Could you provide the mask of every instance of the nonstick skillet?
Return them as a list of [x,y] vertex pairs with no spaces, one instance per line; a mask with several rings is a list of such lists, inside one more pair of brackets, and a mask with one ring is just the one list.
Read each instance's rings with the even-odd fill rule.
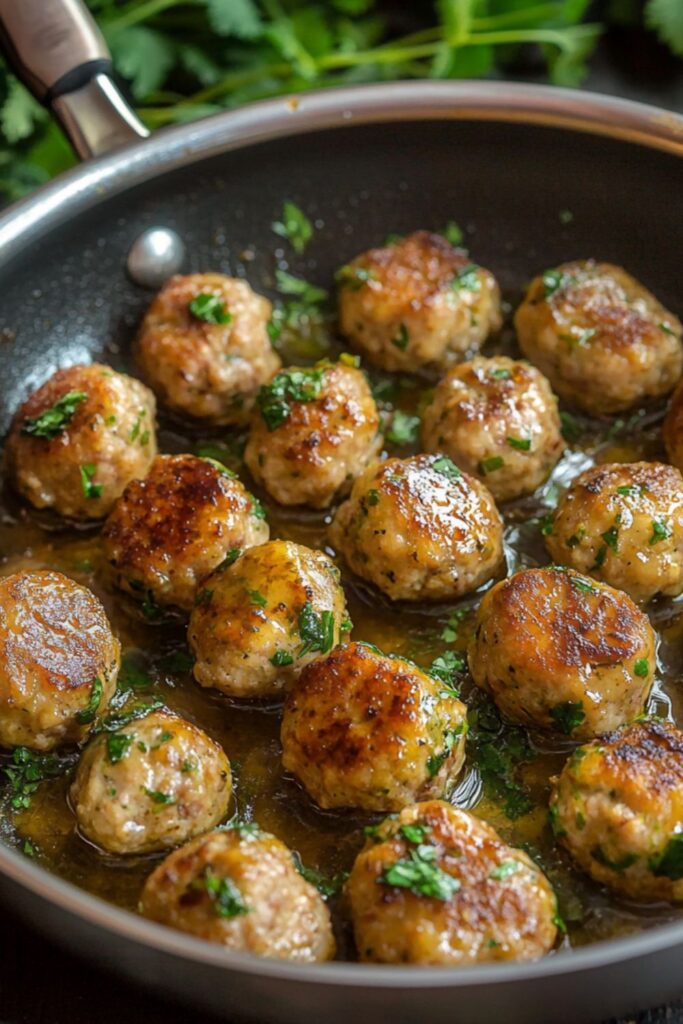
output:
[[[680,314],[680,255],[683,118],[636,104],[560,90],[490,83],[396,84],[338,90],[267,102],[160,133],[150,140],[116,91],[103,43],[76,0],[0,0],[0,17],[7,46],[35,93],[52,107],[82,157],[97,157],[16,205],[0,219],[1,430],[18,402],[57,367],[96,358],[125,367],[127,340],[150,296],[125,273],[128,251],[146,227],[173,227],[185,244],[184,271],[213,268],[235,272],[247,247],[254,255],[247,272],[259,290],[267,290],[273,271],[271,222],[289,198],[323,223],[297,271],[324,285],[341,262],[387,235],[461,218],[469,225],[478,260],[495,270],[504,288],[513,294],[537,269],[588,254],[624,265]],[[0,893],[44,933],[110,968],[228,1018],[235,1013],[264,1021],[297,1023],[313,1017],[335,1024],[384,1020],[410,1024],[428,1016],[467,1024],[596,1020],[682,994],[683,921],[539,961],[462,969],[407,969],[338,964],[303,967],[233,954],[121,911],[46,873],[0,844]],[[571,209],[571,224],[557,215]]]

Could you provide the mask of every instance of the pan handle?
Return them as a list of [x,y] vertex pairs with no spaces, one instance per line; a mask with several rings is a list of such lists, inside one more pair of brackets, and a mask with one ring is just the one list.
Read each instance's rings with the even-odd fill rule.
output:
[[129,106],[112,79],[111,57],[103,37],[85,5],[79,0],[0,0],[0,43],[16,74],[39,101],[51,109],[81,160],[97,156],[148,135],[148,131]]

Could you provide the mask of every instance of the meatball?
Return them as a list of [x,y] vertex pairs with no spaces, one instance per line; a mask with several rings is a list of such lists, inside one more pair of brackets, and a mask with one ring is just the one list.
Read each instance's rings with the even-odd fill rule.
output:
[[683,382],[675,389],[667,415],[663,425],[663,440],[670,462],[679,469],[683,471]]
[[194,677],[201,686],[214,688],[234,697],[275,698],[294,681],[306,665],[330,651],[350,627],[338,568],[326,554],[289,541],[277,540],[248,549],[231,566],[218,570],[206,580],[190,619],[188,639],[195,658]]
[[566,263],[535,278],[531,283],[514,319],[520,345],[525,355],[540,368],[560,396],[590,414],[607,415],[627,409],[645,400],[667,394],[679,380],[683,368],[682,329],[680,322],[658,302],[650,292],[621,268],[610,264],[588,260]]
[[492,578],[502,562],[502,521],[490,493],[482,483],[460,471],[448,457],[443,455],[419,455],[403,460],[395,458],[367,468],[355,482],[349,499],[340,506],[330,529],[331,543],[356,574],[374,585],[393,600],[451,600],[468,593]]
[[683,591],[683,478],[678,469],[659,463],[640,462],[629,464],[610,464],[593,467],[576,478],[555,510],[550,533],[546,535],[546,545],[554,560],[600,579],[626,592],[637,602],[646,602],[657,595],[675,596]]
[[381,812],[398,810],[416,800],[448,795],[463,764],[467,728],[466,707],[449,687],[403,659],[383,655],[380,651],[365,644],[355,643],[342,647],[304,669],[286,700],[281,733],[284,767],[298,778],[311,797],[323,808],[352,807]]
[[174,413],[217,424],[241,423],[246,420],[259,387],[271,378],[280,366],[280,359],[272,348],[267,329],[271,311],[270,301],[253,291],[247,282],[216,273],[172,277],[155,297],[143,320],[137,340],[137,360],[143,374],[162,402]]
[[193,606],[200,582],[226,559],[234,560],[241,550],[267,541],[270,529],[262,516],[261,507],[230,471],[217,461],[187,455],[157,457],[147,478],[130,483],[112,510],[103,529],[104,552],[116,585],[128,593],[159,606],[172,605],[188,610]]
[[156,406],[153,394],[139,381],[99,364],[60,369],[22,405],[15,414],[5,449],[8,473],[19,493],[37,508],[52,509],[62,516],[77,519],[95,519],[104,517],[130,481],[145,476],[156,454],[155,417]]
[[299,874],[289,850],[281,841],[250,824],[213,832],[189,843],[169,855],[147,879],[141,896],[141,908],[144,915],[160,923],[232,949],[272,958],[309,962],[324,961],[334,956],[335,946],[329,912],[319,892]]
[[683,733],[671,724],[660,721],[642,721],[609,734],[575,751],[554,783],[550,806],[551,820],[555,834],[581,868],[597,881],[630,898],[646,900],[683,900]]
[[484,596],[477,613],[474,636],[469,649],[469,666],[475,683],[492,696],[502,713],[511,721],[553,731],[578,739],[590,738],[630,722],[642,714],[654,678],[656,638],[649,621],[626,594],[570,570],[554,567],[523,570],[496,585]]
[[460,360],[466,352],[478,350],[486,339],[501,327],[500,294],[498,284],[490,272],[472,263],[464,250],[454,248],[440,235],[418,231],[383,247],[369,250],[338,271],[340,328],[352,345],[375,365],[386,370],[442,370]]
[[215,827],[226,815],[232,792],[230,764],[222,748],[197,727],[167,711],[155,711],[116,731],[100,734],[86,747],[69,794],[81,833],[100,848],[114,854],[140,854],[171,848]]
[[507,845],[490,826],[475,816],[437,800],[406,807],[397,818],[388,819],[375,828],[356,860],[346,885],[358,955],[362,961],[396,964],[467,966],[482,962],[536,959],[551,950],[556,936],[556,899],[550,883],[525,852]]
[[107,706],[115,688],[120,658],[120,644],[113,635],[103,607],[91,591],[59,573],[51,571],[19,572],[0,580],[0,746],[25,746],[37,751],[50,751],[63,744],[81,742],[89,733],[94,723]]
[[274,499],[284,505],[308,505],[314,508],[326,508],[339,493],[347,493],[352,481],[378,454],[382,446],[379,415],[365,376],[358,368],[340,363],[336,365],[320,365],[312,369],[290,368],[279,373],[269,384],[262,387],[258,396],[258,412],[253,418],[244,458],[255,480],[263,486]]
[[460,468],[485,481],[496,501],[507,501],[532,492],[545,480],[559,459],[564,449],[556,400],[547,381],[539,371],[525,363],[500,356],[493,358],[477,358],[452,369],[438,385],[423,417],[422,440],[427,451],[443,452],[452,458]]

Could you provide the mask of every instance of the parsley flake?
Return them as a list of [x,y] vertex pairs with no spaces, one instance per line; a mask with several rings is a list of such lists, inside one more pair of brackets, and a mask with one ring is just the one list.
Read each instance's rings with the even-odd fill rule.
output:
[[364,267],[347,264],[339,268],[335,274],[335,282],[341,287],[347,287],[352,290],[357,291],[369,282],[377,280],[376,276],[372,270]]
[[98,498],[102,495],[103,488],[102,484],[93,482],[93,478],[97,470],[96,464],[84,464],[80,466],[80,475],[83,494],[86,499],[93,500]]
[[125,756],[133,741],[133,736],[123,733],[109,733],[106,737],[106,745],[108,760],[113,764],[120,762]]
[[398,334],[392,340],[392,344],[400,350],[405,351],[409,344],[409,334],[407,328],[403,322],[400,325]]
[[156,804],[163,806],[167,806],[175,804],[175,799],[171,795],[157,790],[153,790],[146,787],[143,787],[145,794]]
[[495,880],[504,880],[521,870],[523,866],[519,861],[513,860],[505,860],[498,865],[489,873],[489,878]]
[[478,467],[481,474],[486,475],[498,470],[504,466],[504,459],[500,456],[493,456],[488,458],[481,460]]
[[683,878],[683,834],[675,834],[668,842],[664,850],[660,855],[650,858],[649,867],[656,876],[660,877],[664,876],[672,880],[678,880]]
[[52,440],[65,430],[75,414],[78,405],[87,399],[87,392],[73,390],[63,396],[51,407],[35,418],[27,417],[24,421],[21,433],[32,436]]
[[334,644],[334,615],[332,611],[326,610],[318,614],[308,600],[303,606],[300,612],[298,621],[299,633],[302,643],[299,653],[299,657],[315,651],[325,654],[331,650]]
[[247,588],[246,592],[252,602],[255,606],[263,608],[267,606],[267,597],[257,590]]
[[209,293],[201,293],[188,302],[188,310],[195,319],[214,325],[222,325],[229,324],[232,320],[232,315],[228,312],[225,302],[216,295]]
[[454,221],[449,221],[444,228],[437,233],[441,235],[452,245],[455,246],[459,246],[462,242],[464,238],[464,233],[458,224]]
[[509,446],[517,450],[524,451],[530,451],[532,442],[530,438],[522,439],[511,437],[507,437],[506,442]]
[[575,729],[585,720],[585,715],[582,702],[576,702],[569,701],[556,705],[552,708],[550,714],[557,729],[564,735],[570,736]]
[[392,418],[390,427],[386,434],[387,440],[396,445],[404,445],[413,444],[417,441],[420,424],[420,418],[406,413],[401,410],[395,410]]
[[451,459],[446,456],[440,456],[431,462],[431,469],[450,480],[456,480],[460,478],[462,474],[458,467],[453,463]]
[[269,430],[273,431],[283,424],[291,415],[291,402],[310,402],[316,400],[320,395],[323,387],[324,367],[309,370],[291,369],[282,371],[276,375],[270,383],[261,387],[258,393],[257,400],[262,416]]
[[664,522],[660,520],[652,520],[652,534],[649,540],[649,545],[652,546],[670,537],[672,533],[671,528]]
[[416,895],[435,899],[445,902],[461,888],[461,882],[443,870],[433,862],[436,851],[433,847],[421,845],[415,849],[411,849],[408,857],[397,860],[385,869],[378,879],[378,883],[412,891]]
[[103,688],[101,679],[97,676],[91,684],[90,695],[87,706],[76,714],[76,719],[79,724],[88,724],[94,721],[100,704]]
[[278,268],[275,272],[276,284],[280,294],[298,296],[305,305],[315,306],[325,301],[328,293],[325,289],[312,285],[306,281]]
[[211,901],[213,912],[216,916],[223,918],[232,918],[249,913],[250,909],[245,902],[240,889],[231,878],[218,876],[208,865],[199,877],[195,878],[190,884],[189,888],[205,890]]
[[554,295],[554,294],[568,286],[573,280],[572,276],[558,270],[554,269],[545,271],[542,276],[543,292],[543,296],[546,300]]
[[278,649],[269,660],[272,665],[276,667],[284,667],[290,665],[294,662],[294,658],[292,654],[283,649]]
[[451,287],[455,290],[479,291],[481,287],[481,283],[478,274],[480,267],[472,262],[457,271],[455,276],[451,283]]
[[285,201],[283,207],[282,220],[273,222],[271,226],[273,232],[289,241],[297,254],[302,255],[313,234],[313,228],[310,220],[297,205],[289,201]]

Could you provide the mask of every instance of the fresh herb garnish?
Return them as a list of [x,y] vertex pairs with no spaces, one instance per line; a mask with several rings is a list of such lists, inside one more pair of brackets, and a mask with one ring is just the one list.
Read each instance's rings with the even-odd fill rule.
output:
[[406,413],[401,410],[395,410],[392,417],[391,424],[386,434],[387,440],[394,444],[403,445],[414,444],[417,440],[420,424],[420,418],[416,416]]
[[464,657],[460,654],[451,650],[447,650],[433,660],[428,670],[429,675],[444,683],[447,687],[451,688],[453,696],[458,696],[458,687],[454,684],[458,674],[464,671],[466,665]]
[[123,708],[122,710],[109,713],[99,722],[94,731],[95,733],[108,732],[115,732],[129,724],[133,721],[145,717],[153,711],[163,707],[163,702],[157,698],[153,698],[149,701],[139,702]]
[[569,701],[556,705],[552,708],[550,713],[556,727],[563,735],[570,736],[576,727],[578,727],[585,719],[585,715],[582,702],[576,702]]
[[250,493],[248,495],[251,505],[249,514],[255,518],[261,520],[267,520],[267,514],[265,508],[260,500]]
[[480,460],[478,467],[481,474],[486,475],[495,471],[504,466],[504,459],[500,456],[494,456]]
[[63,396],[51,407],[35,418],[27,417],[22,426],[22,433],[31,436],[52,440],[65,430],[72,419],[79,404],[87,399],[87,392],[73,390]]
[[523,866],[519,861],[513,860],[505,860],[498,865],[489,873],[489,878],[495,880],[504,880],[521,870]]
[[592,858],[602,865],[620,873],[633,865],[638,859],[638,855],[631,853],[627,854],[615,861],[609,858],[604,852],[600,846],[595,846],[590,852]]
[[532,442],[530,438],[524,439],[511,437],[507,437],[506,442],[509,446],[517,450],[524,451],[530,451]]
[[480,267],[472,262],[457,271],[455,276],[450,285],[456,290],[480,291],[481,283],[478,274]]
[[102,495],[103,488],[102,484],[93,482],[93,478],[97,470],[96,464],[84,464],[79,467],[83,494],[86,499],[93,500],[98,498]]
[[293,664],[294,660],[293,655],[284,649],[278,649],[269,660],[272,665],[276,667],[284,667]]
[[305,880],[311,884],[326,898],[332,897],[338,894],[341,890],[348,877],[348,872],[340,872],[331,877],[324,874],[318,870],[307,866],[303,864],[298,854],[294,853],[294,859],[295,865],[299,873]]
[[526,788],[517,779],[519,767],[534,760],[536,756],[525,729],[515,726],[504,728],[500,715],[492,701],[485,694],[477,693],[474,707],[470,709],[468,717],[469,723],[468,746],[469,756],[477,767],[487,795],[501,805],[505,813],[512,821],[530,813],[534,805]]
[[174,797],[169,794],[156,790],[145,787],[143,787],[145,793],[155,804],[168,806],[176,803]]
[[557,292],[571,284],[573,280],[572,276],[558,270],[546,270],[542,276],[543,292],[543,296],[546,300],[551,297]]
[[312,402],[320,396],[324,381],[324,367],[308,370],[292,369],[282,371],[276,375],[270,383],[261,387],[258,393],[257,400],[262,416],[269,430],[273,431],[283,424],[291,414],[291,402]]
[[200,875],[191,882],[189,888],[205,890],[211,900],[213,912],[216,916],[223,918],[232,918],[249,913],[250,909],[245,902],[240,889],[231,878],[218,876],[208,865]]
[[297,205],[289,201],[285,201],[283,207],[282,220],[273,222],[271,226],[273,232],[289,241],[297,254],[301,255],[304,251],[313,234],[313,228],[310,220]]
[[76,714],[76,719],[79,724],[87,724],[94,721],[100,704],[103,690],[102,680],[97,676],[91,684],[90,695],[87,706]]
[[672,880],[680,880],[683,876],[683,834],[677,834],[670,838],[664,850],[660,855],[650,858],[649,866],[655,876],[666,877]]
[[489,371],[489,376],[495,379],[504,380],[508,380],[511,376],[511,371],[505,368],[495,368]]
[[431,463],[431,469],[450,480],[458,480],[462,475],[458,467],[454,464],[450,458],[442,455],[434,459]]
[[224,301],[217,296],[209,293],[201,293],[192,299],[188,304],[188,310],[195,319],[214,325],[222,325],[229,324],[232,320],[232,316],[227,309]]
[[466,731],[467,724],[465,720],[461,725],[453,729],[446,729],[443,733],[443,747],[439,753],[431,755],[427,758],[426,765],[428,775],[430,779],[438,774],[441,768],[451,754],[455,745],[457,739]]
[[635,484],[631,485],[624,485],[616,488],[617,494],[624,496],[637,497],[642,495],[647,489],[644,485],[638,485]]
[[462,242],[464,237],[464,233],[458,224],[453,221],[449,221],[444,228],[439,231],[438,234],[442,235],[452,246],[459,246]]
[[259,591],[255,589],[248,589],[247,587],[246,592],[250,599],[253,605],[263,608],[267,606],[267,597]]
[[407,328],[404,323],[401,322],[398,333],[392,340],[392,344],[400,350],[405,351],[409,344],[409,334]]
[[664,522],[660,520],[652,520],[652,534],[649,540],[649,545],[652,546],[670,537],[672,533],[671,528]]
[[429,827],[422,824],[415,823],[413,824],[405,824],[400,826],[399,832],[403,838],[416,845],[423,843],[430,831]]
[[9,782],[7,793],[11,807],[15,810],[22,810],[29,807],[33,796],[41,783],[46,780],[60,776],[70,769],[77,759],[77,754],[62,756],[51,754],[38,754],[25,747],[16,747],[13,751],[11,761],[0,769]]
[[117,763],[124,758],[133,741],[133,736],[123,733],[109,733],[106,737],[106,745],[108,760],[113,764]]
[[337,270],[335,274],[335,282],[341,287],[346,287],[356,291],[369,282],[377,279],[373,271],[370,269],[359,266],[348,265],[344,265]]
[[407,857],[398,860],[386,868],[378,878],[380,884],[407,889],[417,895],[439,900],[446,901],[461,888],[460,881],[441,869],[434,861],[436,856],[435,847],[422,844],[411,850]]
[[379,491],[375,488],[371,488],[367,493],[365,497],[365,502],[368,506],[373,507],[378,505],[380,500],[380,496]]
[[332,611],[325,610],[318,614],[309,600],[303,606],[300,612],[298,621],[299,633],[302,643],[299,653],[299,658],[311,652],[329,653],[334,644],[334,615]]
[[604,532],[601,536],[606,545],[616,553],[618,550],[618,526],[614,525]]
[[440,635],[441,639],[448,643],[452,643],[456,641],[458,633],[458,628],[462,621],[469,616],[471,610],[462,608],[455,610],[449,614],[447,622]]
[[306,281],[278,268],[275,272],[276,284],[280,294],[296,296],[306,305],[316,306],[325,301],[328,293],[325,289],[312,285]]
[[223,560],[219,564],[214,571],[222,572],[234,564],[241,554],[241,548],[234,547],[229,550]]

